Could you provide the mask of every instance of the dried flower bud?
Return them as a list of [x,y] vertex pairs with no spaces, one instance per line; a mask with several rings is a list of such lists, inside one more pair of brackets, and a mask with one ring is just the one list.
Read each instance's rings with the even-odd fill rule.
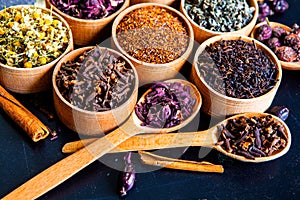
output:
[[256,32],[256,37],[254,37],[260,41],[263,41],[269,39],[272,35],[272,28],[267,24],[265,24],[259,27],[258,28]]
[[277,37],[273,37],[271,38],[266,41],[266,45],[273,50],[274,49],[277,47],[280,47],[281,45],[280,41]]
[[286,36],[288,34],[286,30],[281,27],[277,26],[273,28],[272,31],[273,37],[282,38]]
[[288,9],[289,5],[287,1],[285,0],[280,0],[276,1],[273,1],[274,10],[277,12],[282,13],[286,10]]
[[258,4],[259,8],[259,12],[262,16],[266,16],[265,17],[270,15],[270,9],[269,5],[265,2],[261,3]]
[[293,49],[293,48],[286,46],[282,46],[280,47],[276,47],[276,48],[275,52],[277,56],[280,60],[288,62],[292,62],[296,60],[297,58],[297,54]]
[[286,36],[285,36],[284,40],[284,44],[291,47],[295,46],[300,43],[300,39],[296,34],[292,33],[290,34]]
[[292,33],[296,34],[300,39],[300,30],[299,25],[295,23],[292,28],[291,33]]

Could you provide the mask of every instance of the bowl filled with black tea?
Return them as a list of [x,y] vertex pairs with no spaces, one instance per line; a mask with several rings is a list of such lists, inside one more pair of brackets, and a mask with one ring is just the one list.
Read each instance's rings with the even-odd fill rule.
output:
[[198,88],[203,96],[203,104],[202,108],[205,113],[215,116],[225,116],[248,112],[263,112],[267,110],[271,104],[273,100],[281,81],[282,73],[280,62],[274,53],[266,46],[262,43],[250,37],[238,35],[226,35],[221,36],[215,36],[202,43],[196,51],[191,72],[191,79]]

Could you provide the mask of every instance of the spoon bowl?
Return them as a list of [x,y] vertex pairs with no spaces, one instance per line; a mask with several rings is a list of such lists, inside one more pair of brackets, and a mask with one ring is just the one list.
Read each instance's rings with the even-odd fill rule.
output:
[[[196,98],[196,103],[195,103],[192,115],[186,119],[180,124],[171,128],[154,129],[152,128],[141,126],[141,122],[136,116],[135,112],[132,112],[128,120],[118,128],[84,148],[69,156],[56,163],[31,179],[7,195],[2,199],[35,199],[55,187],[75,174],[113,149],[118,145],[124,141],[135,135],[149,131],[152,133],[166,132],[178,130],[190,122],[196,115],[200,109],[202,101],[200,93],[192,83],[185,81],[174,79],[167,82],[174,82],[178,81],[191,87],[191,95]],[[39,187],[41,182],[43,183],[43,187]],[[140,101],[146,96],[143,94]],[[162,136],[166,134],[158,134]]]
[[[254,27],[250,35],[253,38],[255,38],[255,34],[257,29],[263,25],[265,24],[269,24],[273,30],[274,27],[280,27],[289,32],[290,30],[291,32],[291,28],[283,24],[276,22],[260,22]],[[280,60],[281,65],[283,69],[290,70],[300,70],[300,62],[287,62]]]

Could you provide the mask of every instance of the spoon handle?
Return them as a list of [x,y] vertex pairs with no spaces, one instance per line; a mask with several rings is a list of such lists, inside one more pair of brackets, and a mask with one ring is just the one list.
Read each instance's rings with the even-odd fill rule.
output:
[[[163,134],[143,134],[132,137],[122,143],[115,148],[110,151],[110,153],[115,152],[133,151],[140,150],[145,150],[158,149],[179,147],[194,146],[213,147],[216,142],[216,138],[213,138],[212,133],[209,128],[209,130],[196,132],[169,133]],[[62,152],[67,153],[73,153],[98,139],[92,138],[90,139],[86,139],[67,143],[62,147]]]
[[139,129],[132,124],[132,120],[128,120],[124,125],[105,136],[97,140],[91,144],[86,147],[88,148],[83,148],[80,150],[56,163],[40,173],[17,188],[6,196],[1,199],[5,200],[11,200],[20,199],[27,200],[35,199],[52,189],[72,176],[108,152],[119,144],[135,134],[139,134]]

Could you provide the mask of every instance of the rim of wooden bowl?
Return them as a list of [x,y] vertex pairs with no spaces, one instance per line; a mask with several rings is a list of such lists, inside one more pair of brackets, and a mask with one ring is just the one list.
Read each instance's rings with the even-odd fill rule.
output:
[[[291,31],[291,28],[289,26],[276,22],[268,22],[264,21],[257,24],[253,29],[250,35],[251,37],[255,39],[255,34],[257,29],[261,26],[265,24],[268,24],[273,28],[277,26],[278,26],[286,30],[287,31]],[[280,60],[279,60],[283,69],[290,70],[300,70],[300,61],[296,62],[288,62]]]
[[[52,12],[52,16],[53,15],[59,19],[68,30],[69,40],[68,46],[67,47],[61,55],[52,61],[48,63],[37,67],[29,68],[21,68],[13,67],[0,63],[0,66],[10,70],[23,71],[27,71],[32,73],[33,71],[37,71],[36,74],[38,74],[39,69],[47,68],[51,65],[55,66],[55,62],[56,63],[64,56],[70,51],[73,49],[73,36],[70,28],[68,23],[67,23],[65,19],[58,14],[54,12]],[[31,8],[29,7],[39,8],[48,13],[51,13],[51,10],[47,8],[31,5],[15,5],[17,6],[13,6],[6,8],[22,8],[20,7]],[[0,11],[0,13],[4,11],[6,9],[4,9]]]
[[[191,53],[193,48],[194,38],[194,34],[193,29],[189,22],[183,14],[177,10],[167,5],[155,3],[140,3],[131,6],[122,11],[115,19],[112,26],[112,37],[114,45],[116,46],[119,51],[127,57],[129,58],[136,63],[141,65],[155,67],[160,66],[162,67],[167,66],[171,66],[176,63],[183,59],[188,59],[188,58]],[[135,58],[130,55],[120,46],[116,36],[117,34],[116,32],[117,26],[122,19],[129,13],[137,9],[146,7],[150,7],[151,6],[156,6],[164,8],[178,16],[183,23],[184,21],[184,25],[188,34],[189,40],[188,45],[184,53],[178,58],[170,62],[166,63],[162,63],[162,64],[158,63],[152,64],[154,63],[149,63],[141,61]]]
[[99,19],[83,19],[74,17],[69,15],[65,13],[60,10],[49,1],[51,0],[46,0],[46,3],[50,5],[54,11],[65,18],[71,19],[71,20],[83,23],[83,22],[86,23],[94,24],[95,23],[104,21],[109,20],[109,21],[114,19],[119,13],[125,9],[130,2],[130,0],[124,0],[123,4],[120,8],[110,15],[106,17]]
[[255,24],[257,20],[259,12],[258,4],[256,0],[247,0],[247,2],[253,4],[253,5],[255,9],[254,14],[252,18],[247,25],[246,25],[242,28],[241,29],[230,32],[223,32],[213,31],[205,28],[201,26],[192,20],[184,8],[185,2],[187,0],[181,0],[180,5],[181,9],[183,13],[190,23],[191,23],[195,26],[199,28],[201,30],[210,33],[214,35],[223,34],[237,34],[236,32],[244,31],[244,30],[248,29],[250,24],[254,23]]
[[100,49],[106,49],[116,55],[120,57],[126,62],[130,65],[133,70],[135,78],[134,84],[134,88],[132,92],[128,98],[122,104],[115,108],[109,110],[103,111],[97,112],[99,111],[90,111],[79,108],[73,105],[64,98],[59,90],[57,85],[56,82],[56,76],[62,65],[64,63],[70,60],[71,59],[67,59],[70,55],[74,55],[75,57],[81,55],[83,52],[91,50],[96,47],[94,46],[88,46],[86,47],[82,47],[69,52],[69,53],[64,56],[56,65],[53,71],[52,78],[52,83],[53,89],[56,94],[59,98],[59,99],[73,110],[75,110],[82,113],[91,114],[106,114],[110,112],[113,112],[120,108],[122,108],[128,104],[132,97],[138,89],[138,81],[139,83],[137,72],[134,66],[130,61],[130,60],[123,55],[117,51],[113,49],[105,47],[100,47]]
[[[217,35],[219,36],[214,36],[208,39],[201,44],[198,48],[195,54],[193,62],[193,67],[195,67],[195,69],[197,76],[205,86],[206,87],[207,87],[210,92],[226,100],[229,100],[239,102],[249,102],[256,101],[259,99],[264,98],[264,96],[269,94],[275,90],[277,90],[281,82],[282,76],[282,72],[281,65],[278,59],[274,53],[265,45],[256,39],[241,35]],[[197,65],[199,54],[202,53],[206,46],[217,41],[223,40],[232,40],[241,39],[247,42],[252,42],[253,40],[255,44],[266,53],[270,60],[275,64],[278,71],[277,77],[276,77],[278,80],[275,84],[273,88],[267,92],[257,97],[246,99],[241,99],[233,97],[227,96],[218,92],[207,84],[207,83],[200,74],[198,64]]]

